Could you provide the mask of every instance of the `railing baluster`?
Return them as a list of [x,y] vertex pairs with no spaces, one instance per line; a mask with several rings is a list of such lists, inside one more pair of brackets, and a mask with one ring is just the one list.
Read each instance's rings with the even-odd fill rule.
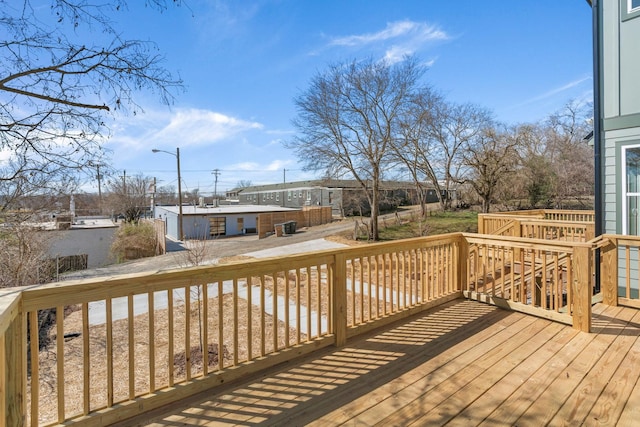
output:
[[[31,417],[32,425],[37,425],[39,404],[39,393],[40,381],[39,372],[39,328],[38,311],[34,310],[29,313],[29,331],[30,345],[31,387],[30,391],[31,395]],[[3,368],[5,364],[5,358],[0,358],[0,364]],[[0,400],[0,406],[4,409],[5,404],[4,400]],[[0,379],[5,380],[4,372],[1,373]],[[85,414],[89,412],[86,407],[86,398],[85,401]],[[85,396],[89,396],[86,388],[85,388]],[[4,341],[2,344],[2,351],[4,351]],[[85,387],[87,382],[85,376]],[[84,364],[87,364],[85,357]],[[5,413],[0,415],[5,416]]]
[[[167,290],[167,302],[168,324],[168,383],[171,388],[174,384],[174,379],[175,375],[174,368],[174,300],[174,292],[172,288]],[[130,382],[132,379],[130,377]]]
[[[202,354],[202,365],[203,375],[207,375],[209,371],[209,334],[208,325],[209,313],[208,306],[209,302],[208,293],[208,283],[204,283],[200,285],[202,289],[202,318],[201,322],[202,332],[201,342]],[[237,286],[235,286],[235,291],[237,291]],[[236,279],[233,280],[236,282]]]
[[274,352],[278,351],[278,306],[277,302],[278,282],[278,273],[273,272],[272,275],[273,290],[272,297],[273,313],[272,320],[273,326],[272,324],[273,344],[272,342]]
[[253,277],[247,277],[247,285],[246,283],[247,291],[247,334],[246,338],[247,342],[247,361],[253,360],[253,350],[252,346],[253,336],[253,319],[252,315],[253,311],[252,293],[253,287]]
[[356,325],[356,293],[355,266],[353,260],[347,260],[347,271],[350,276],[351,286],[351,304],[350,302],[351,308],[351,325],[354,326]]
[[[155,383],[155,319],[154,296],[154,292],[148,292],[148,339],[149,351],[148,355],[149,377],[149,392],[152,393],[156,390]],[[110,302],[107,307],[108,313],[111,308]],[[108,320],[108,329],[110,329],[111,325]],[[110,318],[109,313],[106,318]]]
[[[316,268],[318,273],[317,276],[318,280],[317,281],[317,335],[319,338],[322,334],[322,266],[317,264]],[[346,280],[339,285],[345,287],[346,292]],[[346,278],[346,273],[344,277]],[[328,277],[328,271],[327,274]]]
[[291,270],[286,270],[284,274],[285,283],[284,296],[284,324],[285,322],[284,334],[285,348],[287,348],[291,345],[290,342],[290,300],[289,296],[290,290],[290,278]]
[[[239,359],[238,353],[239,349],[238,341],[239,339],[239,326],[238,297],[238,281],[236,277],[233,280],[233,337],[233,354],[234,352],[233,361],[233,365],[237,367]],[[222,355],[220,348],[219,347],[218,355],[219,359]],[[207,341],[205,339],[205,349],[207,345]]]
[[112,407],[114,402],[113,361],[113,332],[112,299],[107,297],[106,302],[106,352],[107,384],[107,407]]
[[[218,318],[217,344],[218,364],[218,370],[222,371],[224,368],[224,295],[223,281],[218,279],[217,284]],[[262,295],[261,302],[261,308],[264,308],[264,298]],[[263,320],[263,326],[262,330],[264,331],[264,317]],[[262,342],[264,343],[264,334],[262,337]],[[263,345],[263,350],[262,354],[264,354],[264,344]]]
[[56,367],[57,371],[56,375],[57,381],[57,402],[58,422],[61,423],[65,420],[65,392],[64,387],[65,383],[64,372],[64,328],[63,324],[64,320],[64,306],[56,306]]
[[296,315],[296,345],[299,345],[301,342],[301,300],[300,298],[301,294],[300,290],[301,284],[301,269],[299,266],[296,270],[296,276],[295,281],[296,279],[295,305]]
[[360,302],[360,320],[362,323],[366,323],[365,316],[365,308],[364,301],[365,297],[364,286],[364,267],[363,258],[359,256],[358,260],[359,274]]
[[[89,344],[90,340],[89,315],[89,306],[87,302],[83,302],[81,307],[82,313],[82,336],[83,358],[83,415],[89,414],[90,410],[90,398],[91,394],[90,385],[91,372],[90,367],[90,348]],[[38,377],[33,375],[33,361],[32,364],[32,380]]]
[[[191,356],[192,358],[191,346],[191,286],[187,285],[184,290],[185,294],[185,361],[185,365],[186,379],[188,382],[191,378]],[[221,298],[221,291],[219,294],[219,298]]]
[[[134,399],[136,395],[135,384],[135,348],[134,341],[134,311],[133,294],[129,294],[127,297],[127,305],[128,317],[127,321],[128,331],[128,352],[129,388],[129,399]],[[172,358],[170,362],[173,362]],[[87,346],[88,348],[88,341]]]
[[307,266],[307,275],[306,298],[306,308],[307,330],[307,342],[310,342],[312,338],[311,329],[311,323],[312,325],[311,316],[311,309],[312,305],[311,305],[312,279],[312,271],[311,266]]
[[626,268],[625,271],[626,271],[625,275],[626,279],[625,294],[626,298],[630,298],[630,288],[631,279],[630,256],[630,246],[626,244],[625,249],[625,264]]

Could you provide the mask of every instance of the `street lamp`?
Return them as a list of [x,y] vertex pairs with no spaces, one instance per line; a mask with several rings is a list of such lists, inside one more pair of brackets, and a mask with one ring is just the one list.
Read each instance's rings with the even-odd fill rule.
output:
[[183,222],[182,199],[181,184],[180,161],[180,152],[178,146],[175,153],[163,150],[156,149],[152,149],[152,152],[155,153],[161,152],[169,154],[175,156],[177,160],[178,189],[179,206],[178,223],[178,239],[183,241]]

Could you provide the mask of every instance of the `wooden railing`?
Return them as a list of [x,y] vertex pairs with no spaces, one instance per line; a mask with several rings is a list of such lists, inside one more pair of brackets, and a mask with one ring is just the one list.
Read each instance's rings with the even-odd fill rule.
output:
[[[621,236],[603,236],[590,242],[560,241],[456,233],[448,235],[414,239],[256,261],[46,285],[10,290],[0,294],[0,393],[0,420],[7,420],[5,425],[47,425],[51,424],[104,425],[134,416],[330,345],[344,346],[351,337],[462,296],[570,324],[583,331],[590,331],[594,249],[601,251],[604,302],[638,304],[637,292],[640,240]],[[626,270],[626,295],[618,299],[618,270]]]
[[636,236],[612,235],[603,235],[595,242],[601,252],[600,260],[601,264],[601,288],[604,303],[612,306],[623,305],[640,308],[640,237]]
[[465,243],[462,234],[448,235],[234,264],[191,268],[160,273],[128,275],[101,280],[67,282],[17,289],[1,297],[0,334],[5,365],[0,375],[0,396],[3,402],[3,419],[12,420],[8,425],[48,425],[62,423],[85,425],[107,424],[145,412],[203,390],[330,345],[344,345],[349,337],[461,296],[461,278],[465,276]]
[[466,297],[490,303],[568,324],[582,330],[590,331],[593,256],[591,243],[568,242],[520,238],[514,238],[474,235],[464,235],[469,244],[468,269],[468,276],[463,288]]
[[[513,221],[518,221],[521,223],[535,223],[537,219],[550,225],[555,223],[555,226],[569,225],[577,229],[591,225],[592,229],[595,221],[595,215],[593,211],[546,210],[532,210],[528,211],[518,211],[483,214],[478,214],[478,234],[506,235],[503,228],[508,227]],[[526,237],[526,234],[516,232],[513,236],[519,236]],[[596,236],[588,235],[588,241]]]

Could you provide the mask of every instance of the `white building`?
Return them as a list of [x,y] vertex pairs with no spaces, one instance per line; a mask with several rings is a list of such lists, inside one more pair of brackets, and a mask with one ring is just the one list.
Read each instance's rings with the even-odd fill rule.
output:
[[[183,233],[185,239],[194,239],[211,238],[219,236],[228,236],[257,233],[258,224],[258,215],[264,213],[286,212],[299,211],[299,209],[286,208],[278,206],[258,205],[224,205],[216,207],[212,206],[183,206]],[[178,240],[178,226],[179,206],[154,206],[154,218],[165,220],[167,227],[167,236]]]

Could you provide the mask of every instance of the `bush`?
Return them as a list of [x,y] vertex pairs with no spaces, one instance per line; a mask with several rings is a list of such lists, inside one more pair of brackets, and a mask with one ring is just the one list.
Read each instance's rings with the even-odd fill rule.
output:
[[145,222],[139,222],[138,224],[128,223],[123,223],[118,232],[111,247],[111,253],[117,262],[121,262],[136,259],[155,256],[157,244],[155,230],[152,224]]

